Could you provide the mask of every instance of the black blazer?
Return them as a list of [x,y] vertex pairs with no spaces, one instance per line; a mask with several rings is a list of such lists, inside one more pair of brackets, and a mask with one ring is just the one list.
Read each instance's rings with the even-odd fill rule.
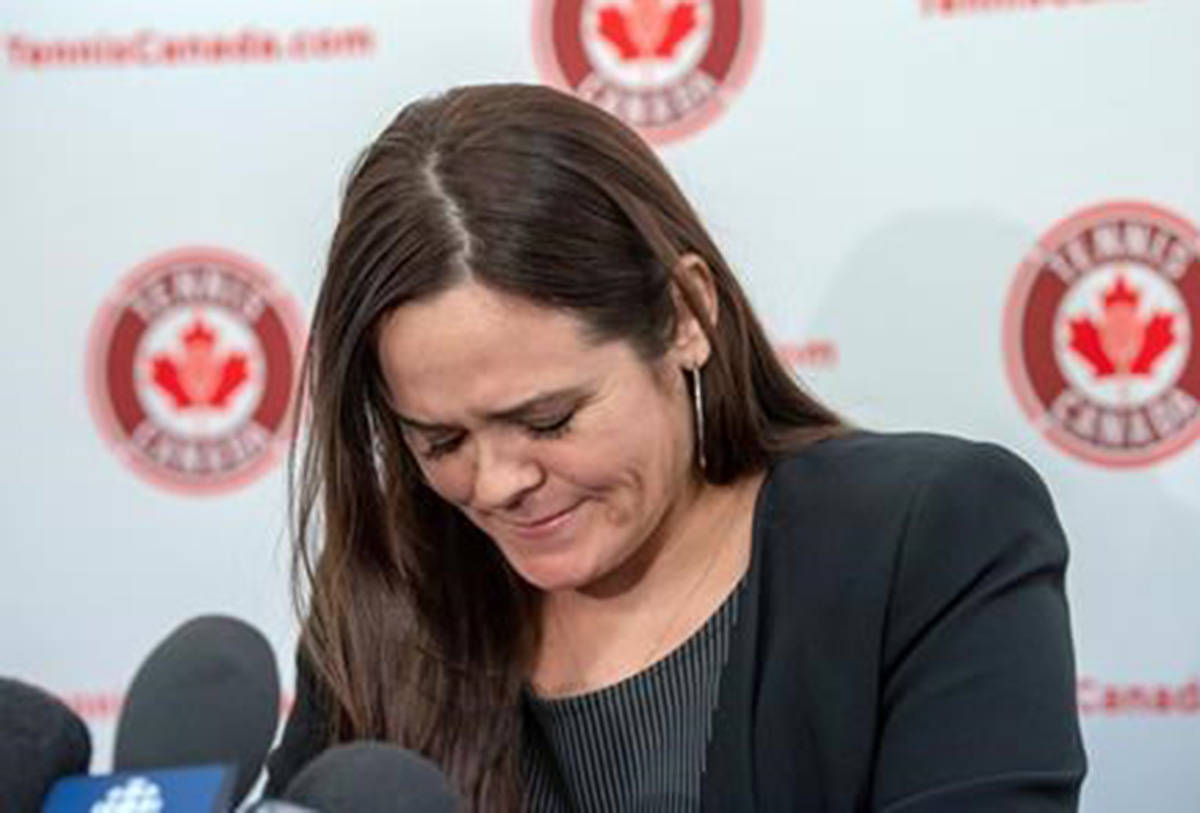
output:
[[[1063,580],[1068,551],[1047,490],[1031,468],[1001,447],[924,434],[890,435],[855,433],[816,444],[773,467],[756,502],[751,563],[722,681],[702,789],[703,810],[922,813],[1075,811],[1085,765],[1076,709],[1073,657]],[[296,706],[269,765],[268,793],[277,792],[322,745],[324,725],[305,669],[299,669]]]

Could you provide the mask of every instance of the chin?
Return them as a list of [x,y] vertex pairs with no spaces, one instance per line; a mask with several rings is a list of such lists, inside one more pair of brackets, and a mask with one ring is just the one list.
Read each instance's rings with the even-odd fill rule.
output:
[[547,592],[552,592],[582,588],[596,579],[596,573],[577,558],[569,555],[558,554],[553,556],[532,557],[517,559],[509,558],[510,563],[519,575],[534,588]]
[[604,576],[607,571],[603,550],[587,544],[581,539],[569,544],[538,549],[524,544],[519,541],[501,539],[496,543],[509,564],[523,580],[536,589],[546,592],[552,592],[584,588]]

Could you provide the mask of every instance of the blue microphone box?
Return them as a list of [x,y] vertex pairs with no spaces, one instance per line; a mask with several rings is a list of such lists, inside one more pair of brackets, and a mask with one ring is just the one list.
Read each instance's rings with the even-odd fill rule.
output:
[[204,765],[183,768],[130,771],[94,776],[69,777],[56,782],[42,807],[42,813],[230,813],[236,768],[230,765]]

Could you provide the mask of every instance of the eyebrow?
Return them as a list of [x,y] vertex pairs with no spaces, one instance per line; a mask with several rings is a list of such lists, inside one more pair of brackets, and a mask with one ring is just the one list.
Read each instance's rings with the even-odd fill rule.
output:
[[[541,407],[552,405],[559,402],[581,400],[586,396],[585,387],[574,386],[535,395],[513,406],[486,415],[487,420],[510,422],[520,419]],[[424,432],[438,432],[456,428],[446,424],[426,423],[397,412],[396,416],[401,423],[413,429]]]

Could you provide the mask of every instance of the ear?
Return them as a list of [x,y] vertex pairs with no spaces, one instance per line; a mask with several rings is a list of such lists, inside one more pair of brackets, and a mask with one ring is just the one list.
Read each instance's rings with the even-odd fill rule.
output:
[[711,270],[704,259],[693,253],[686,253],[679,258],[673,269],[672,295],[677,315],[675,334],[672,341],[671,352],[680,367],[689,368],[700,367],[707,361],[711,353],[711,345],[700,320],[704,320],[710,328],[716,326],[718,312],[716,290]]

